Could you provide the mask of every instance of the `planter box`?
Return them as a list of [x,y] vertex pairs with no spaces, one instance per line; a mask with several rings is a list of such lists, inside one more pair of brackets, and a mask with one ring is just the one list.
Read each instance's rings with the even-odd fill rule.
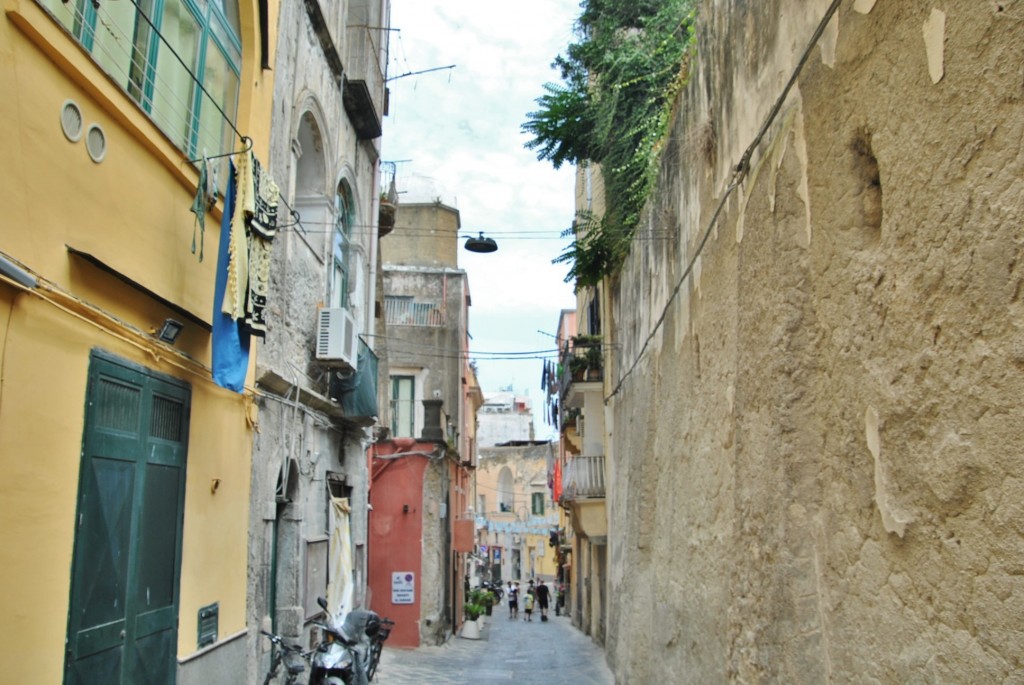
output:
[[468,620],[463,624],[460,636],[465,639],[479,640],[481,636],[481,629],[478,620]]

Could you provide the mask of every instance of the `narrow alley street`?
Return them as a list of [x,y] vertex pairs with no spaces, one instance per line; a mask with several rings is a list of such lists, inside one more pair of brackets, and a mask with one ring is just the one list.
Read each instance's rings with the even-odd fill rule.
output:
[[506,606],[495,607],[494,615],[489,618],[480,640],[471,640],[455,637],[442,646],[405,650],[385,647],[378,673],[373,681],[381,685],[397,685],[435,683],[447,685],[507,683],[556,685],[563,683],[611,684],[615,681],[605,663],[603,651],[572,625],[568,617],[551,615],[548,623],[540,622],[536,616],[533,622],[525,622],[522,617],[515,621],[509,620]]

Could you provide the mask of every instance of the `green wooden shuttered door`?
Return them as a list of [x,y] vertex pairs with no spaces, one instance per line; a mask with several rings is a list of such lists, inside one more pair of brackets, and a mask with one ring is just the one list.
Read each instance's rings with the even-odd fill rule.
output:
[[89,374],[68,627],[65,684],[133,685],[137,683],[171,683],[175,682],[178,596],[190,390],[186,384],[94,350]]

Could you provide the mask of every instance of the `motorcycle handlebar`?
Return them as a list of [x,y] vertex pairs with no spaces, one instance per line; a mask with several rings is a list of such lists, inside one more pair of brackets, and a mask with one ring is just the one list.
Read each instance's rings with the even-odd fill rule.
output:
[[273,643],[280,646],[287,651],[302,653],[302,647],[298,645],[290,645],[284,641],[283,637],[268,632],[261,629],[259,632],[268,638]]

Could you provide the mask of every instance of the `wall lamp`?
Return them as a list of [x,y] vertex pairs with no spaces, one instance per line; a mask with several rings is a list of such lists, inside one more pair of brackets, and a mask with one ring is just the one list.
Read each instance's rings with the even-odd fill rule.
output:
[[469,237],[465,244],[465,249],[472,252],[483,253],[490,253],[496,251],[498,248],[495,240],[491,238],[485,238],[482,231],[477,238]]
[[173,345],[184,327],[184,324],[173,319],[168,318],[163,323],[157,334],[158,339],[167,343]]

